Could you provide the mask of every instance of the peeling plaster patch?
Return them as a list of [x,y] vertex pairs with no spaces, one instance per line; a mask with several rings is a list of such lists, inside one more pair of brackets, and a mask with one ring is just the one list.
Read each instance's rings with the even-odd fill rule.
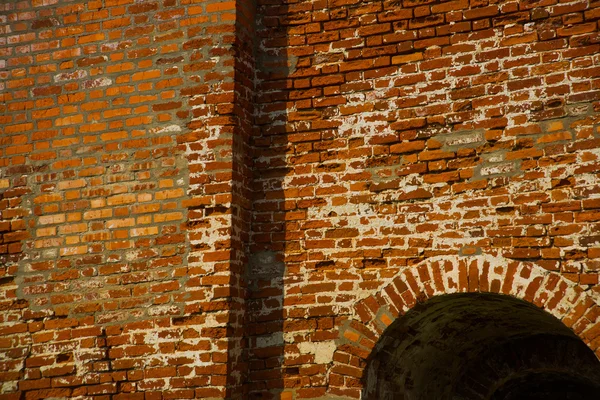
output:
[[156,134],[164,133],[177,132],[181,132],[182,130],[181,126],[177,125],[168,125],[170,126],[159,127],[149,130],[149,133]]
[[432,138],[437,136],[442,137],[442,135],[448,135],[452,134],[452,128],[449,126],[436,123],[431,123],[424,127],[417,130],[417,139],[425,139]]
[[488,154],[482,154],[482,163],[476,167],[472,180],[484,179],[489,177],[506,176],[513,176],[520,173],[520,160],[505,161],[505,153],[500,151]]
[[[505,160],[505,151],[497,151],[490,153],[481,155],[482,163],[476,167],[472,180],[484,179],[489,177],[506,176],[513,176],[520,173],[520,160],[508,161]],[[484,129],[476,129],[478,130],[460,131],[449,133],[444,133],[434,138],[443,143],[442,151],[451,152],[455,152],[461,149],[471,149],[480,147],[486,144]]]
[[[338,119],[340,124],[337,130],[337,137],[364,137],[367,142],[374,137],[376,137],[388,135],[397,136],[397,134],[390,126],[390,122],[388,121],[376,120],[380,112],[364,112],[358,115],[349,115]],[[348,101],[345,105],[349,107],[354,106],[359,106],[363,104],[365,99],[359,100],[356,95],[353,98],[354,101]]]
[[454,132],[448,135],[443,137],[445,144],[442,149],[445,151],[450,151],[463,148],[472,148],[477,147],[485,143],[484,134],[483,128],[479,130],[463,132]]
[[105,77],[89,80],[83,82],[82,86],[84,89],[88,89],[107,86],[111,85],[113,83],[112,79]]
[[325,342],[305,342],[299,343],[298,347],[301,354],[311,354],[315,355],[315,360],[314,360],[316,364],[326,364],[332,361],[334,353],[336,349],[336,344],[332,341]]
[[78,70],[73,72],[65,73],[58,74],[54,76],[54,81],[57,82],[61,82],[70,80],[74,80],[81,79],[88,76],[88,72],[84,70]]
[[574,104],[572,105],[567,105],[567,111],[568,115],[573,116],[579,116],[589,114],[592,110],[591,109],[591,105],[589,104]]
[[19,381],[12,381],[10,382],[4,382],[0,387],[0,391],[1,393],[5,393],[17,391]]
[[515,163],[511,162],[504,163],[499,163],[492,165],[483,167],[479,170],[479,174],[483,177],[493,175],[506,175],[511,173],[516,172],[516,168]]
[[[213,246],[222,239],[220,235],[222,231],[228,229],[231,225],[232,218],[231,214],[227,214],[223,215],[220,215],[217,217],[209,219],[211,223],[209,227],[197,230],[200,235],[196,238],[190,240],[190,244],[197,246],[206,245]],[[223,206],[227,206],[225,203]]]
[[180,315],[181,311],[179,306],[175,305],[168,305],[164,306],[157,306],[148,308],[148,315],[153,316],[177,315]]
[[[154,331],[152,332],[148,332],[144,337],[144,342],[153,348],[158,350],[161,343],[168,343],[172,341],[173,337],[168,335],[162,334],[165,332]],[[190,364],[196,366],[204,366],[202,367],[213,365],[211,360],[206,360],[202,357],[203,351],[186,350],[188,351],[179,351],[178,355],[188,358],[191,360]],[[170,362],[170,355],[157,353],[151,357],[144,360],[145,366],[151,366],[157,362],[161,362],[166,365]],[[186,339],[181,342],[193,347],[198,345],[203,339]],[[211,344],[213,351],[216,350],[217,345]],[[196,376],[196,372],[192,372],[191,376]]]

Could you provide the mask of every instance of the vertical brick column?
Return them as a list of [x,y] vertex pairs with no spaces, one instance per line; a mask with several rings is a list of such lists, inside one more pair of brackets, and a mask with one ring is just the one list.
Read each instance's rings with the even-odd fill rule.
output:
[[246,286],[244,278],[251,208],[250,196],[251,170],[251,155],[249,149],[249,137],[252,129],[253,101],[254,47],[253,43],[254,7],[252,2],[236,0],[207,4],[201,16],[209,19],[202,29],[203,35],[193,44],[207,57],[199,58],[198,64],[188,66],[188,77],[191,85],[188,90],[191,118],[188,134],[182,137],[180,143],[185,150],[190,167],[190,181],[188,222],[191,244],[189,271],[193,282],[191,293],[198,293],[198,298],[190,297],[186,304],[186,316],[181,320],[196,324],[194,315],[210,319],[210,328],[203,329],[203,336],[211,340],[211,346],[223,355],[213,359],[207,371],[224,362],[226,366],[225,376],[218,382],[226,387],[225,396],[233,399],[242,398],[247,369],[244,359],[244,330]]
[[236,120],[233,137],[233,154],[232,175],[233,179],[232,196],[232,229],[231,246],[232,250],[231,267],[231,295],[232,303],[230,314],[231,333],[229,351],[229,397],[233,399],[247,399],[247,383],[248,366],[246,355],[247,343],[245,326],[247,309],[246,300],[248,296],[246,270],[248,262],[248,244],[251,230],[253,161],[250,143],[254,121],[255,18],[256,6],[253,0],[236,0],[236,39],[234,44],[235,56],[235,84],[234,113]]

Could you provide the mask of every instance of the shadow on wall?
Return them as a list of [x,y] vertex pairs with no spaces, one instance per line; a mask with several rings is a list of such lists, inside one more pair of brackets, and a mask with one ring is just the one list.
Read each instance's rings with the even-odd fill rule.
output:
[[284,336],[284,285],[287,263],[296,261],[285,255],[297,244],[287,233],[287,226],[294,223],[292,210],[286,201],[285,178],[291,170],[286,157],[291,150],[288,141],[289,128],[287,110],[289,106],[291,85],[289,79],[295,68],[295,59],[290,53],[289,32],[290,26],[289,6],[259,0],[257,4],[255,50],[256,75],[255,86],[255,125],[251,143],[254,153],[253,215],[247,274],[248,291],[247,312],[247,326],[249,374],[249,399],[285,399],[282,393],[288,379],[299,379],[298,368],[284,366],[285,343]]

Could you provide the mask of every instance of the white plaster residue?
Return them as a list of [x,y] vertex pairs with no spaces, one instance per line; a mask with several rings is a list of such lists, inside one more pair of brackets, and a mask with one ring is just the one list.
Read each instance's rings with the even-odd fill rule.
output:
[[336,346],[333,341],[328,341],[324,342],[303,342],[298,345],[300,354],[314,354],[315,358],[314,360],[316,364],[326,364],[332,361]]
[[308,218],[319,218],[332,215],[341,216],[376,216],[372,208],[369,204],[359,203],[346,203],[346,204],[334,206],[335,205],[328,205],[320,207],[308,208]]
[[577,293],[572,286],[568,286],[565,295],[556,306],[551,310],[546,310],[548,311],[557,318],[561,319],[569,312],[572,307],[574,302],[573,299],[577,297]]
[[481,142],[483,139],[483,134],[480,132],[473,132],[473,133],[453,135],[448,137],[444,143],[448,146],[458,146]]
[[204,328],[223,327],[223,323],[216,320],[217,315],[210,313],[206,313],[206,318],[202,326]]
[[95,79],[84,82],[84,87],[88,88],[92,88],[108,86],[112,84],[113,83],[112,79],[105,77]]
[[56,82],[60,82],[64,81],[81,79],[82,78],[87,77],[88,73],[84,70],[79,70],[72,72],[68,73],[64,73],[58,74],[54,76],[54,81]]
[[[222,146],[211,148],[206,144],[219,139],[224,139],[228,134],[223,135],[220,126],[205,126],[196,129],[202,131],[202,139],[194,143],[194,147],[193,151],[189,143],[186,145],[185,152],[186,157],[189,161],[189,165],[202,164],[208,161],[214,161],[220,158],[219,152],[222,150]],[[207,115],[200,118],[196,118],[195,121],[201,121],[212,116],[209,112]],[[190,173],[190,179],[202,175],[202,172],[198,173]],[[206,106],[201,106],[192,108],[192,111],[204,108]],[[195,188],[190,187],[190,191]],[[207,132],[209,134],[205,136]]]
[[[207,218],[210,222],[206,228],[198,229],[195,233],[202,233],[197,239],[190,239],[190,244],[197,245],[207,246],[211,248],[215,248],[215,244],[223,239],[223,231],[229,229],[232,225],[232,215],[225,214],[214,218]],[[222,205],[227,207],[230,205],[224,204]]]
[[[213,365],[212,361],[202,361],[200,356],[206,351],[192,350],[186,351],[179,351],[176,353],[176,357],[188,358],[194,360],[189,364],[196,366],[206,366]],[[164,336],[159,338],[159,331],[152,331],[146,333],[144,337],[144,344],[157,348],[160,342],[172,342],[172,338]],[[157,353],[148,358],[144,359],[145,365],[150,366],[155,364],[157,360],[163,365],[168,365],[171,358],[175,355],[171,354],[165,354]],[[184,342],[192,346],[203,340],[202,338],[198,338],[194,339],[185,339]],[[190,377],[195,376],[195,371],[192,371]],[[216,344],[212,344],[213,350],[216,350]]]
[[155,316],[174,315],[180,312],[180,308],[178,306],[172,305],[167,305],[163,306],[158,306],[150,307],[148,310],[148,314],[151,316]]
[[[341,205],[328,205],[320,207],[312,207],[307,210],[307,220],[329,220],[334,227],[356,228],[362,234],[373,229],[378,229],[384,227],[392,227],[396,224],[395,219],[388,216],[383,216],[379,215],[375,212],[370,204],[358,203],[348,203]],[[368,223],[364,222],[367,217]]]
[[481,168],[480,174],[483,176],[487,176],[491,175],[502,174],[512,172],[516,169],[514,163],[510,162],[508,163],[501,163],[494,165],[486,167]]
[[[598,186],[599,184],[598,178],[596,174],[576,174],[575,177],[577,181],[576,182],[575,187],[580,188],[593,188]],[[591,198],[600,198],[600,191],[596,190],[590,190],[586,193],[586,197]]]
[[[333,48],[333,42],[331,42],[327,53],[343,53],[345,57],[346,60],[348,56],[348,52],[347,49],[357,48],[364,47],[364,43],[357,44],[350,46],[346,46],[337,48]],[[351,37],[355,38],[360,38],[360,36],[355,32],[354,36]]]
[[3,393],[16,392],[18,389],[18,381],[7,381],[9,382],[4,382],[0,388],[0,392]]
[[[369,138],[375,136],[395,135],[396,133],[390,126],[389,121],[376,120],[380,118],[381,112],[363,112],[358,115],[355,114],[341,117],[338,119],[341,123],[337,131],[337,137],[362,137]],[[364,105],[364,99],[353,98],[345,104],[346,107],[359,106]],[[394,109],[392,102],[389,102],[388,109]],[[378,95],[371,95],[371,98],[378,98]],[[377,89],[373,91],[380,91],[384,93],[383,89]]]
[[167,126],[154,128],[149,131],[150,133],[155,134],[162,133],[179,132],[183,129],[180,127],[182,126],[173,124],[174,125],[169,125]]
[[402,186],[404,193],[410,193],[415,191],[419,189],[419,186],[411,185],[404,185],[406,186]]

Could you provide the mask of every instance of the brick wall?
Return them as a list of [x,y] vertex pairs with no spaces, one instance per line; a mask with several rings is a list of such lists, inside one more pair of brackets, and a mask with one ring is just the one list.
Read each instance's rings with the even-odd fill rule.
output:
[[113,395],[117,398],[161,397],[166,387],[174,397],[226,397],[228,386],[239,387],[240,376],[228,382],[239,361],[240,323],[236,321],[244,296],[239,287],[244,235],[231,236],[238,219],[248,221],[248,206],[234,197],[233,187],[246,182],[233,148],[240,113],[234,107],[236,92],[237,11],[235,2],[210,2],[51,1],[3,2],[1,6],[2,39],[2,262],[2,398],[99,397]]
[[364,363],[384,328],[420,300],[457,291],[506,293],[530,301],[563,320],[599,355],[598,274],[600,267],[600,38],[598,1],[374,0],[257,1],[9,0],[0,4],[0,166],[0,399],[64,397],[132,399],[145,398],[359,398]]

